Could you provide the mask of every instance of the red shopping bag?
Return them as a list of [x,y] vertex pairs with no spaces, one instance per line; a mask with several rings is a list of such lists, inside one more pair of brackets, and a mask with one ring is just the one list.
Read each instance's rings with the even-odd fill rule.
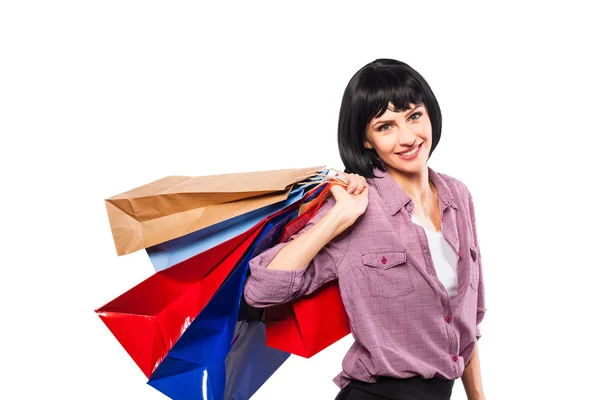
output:
[[[274,348],[308,358],[316,354],[350,333],[350,325],[348,316],[343,305],[337,279],[328,283],[310,295],[303,297],[292,302],[270,307],[265,310],[266,336],[267,345]],[[285,242],[294,234],[301,230],[316,213],[327,195],[331,184],[329,184],[307,208],[306,212],[289,223],[285,229],[280,242]]]
[[349,319],[343,305],[337,280],[328,283],[312,294],[301,298],[293,302],[268,308],[266,314],[266,338],[268,346],[307,358],[311,357],[347,335],[351,332]]
[[[96,311],[102,320],[148,378],[161,362],[187,328],[208,303],[238,264],[267,223],[273,218],[301,206],[302,199],[267,217],[245,232],[233,238],[162,271],[158,272]],[[307,192],[305,198],[309,198],[320,186]]]
[[158,272],[96,311],[102,320],[148,378],[194,319],[207,304],[241,259],[260,232],[267,220],[263,220],[247,231],[202,253],[162,271]]

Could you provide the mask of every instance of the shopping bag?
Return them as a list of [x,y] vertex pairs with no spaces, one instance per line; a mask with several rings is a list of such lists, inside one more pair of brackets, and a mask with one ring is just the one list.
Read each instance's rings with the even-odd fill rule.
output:
[[225,220],[216,224],[178,238],[147,248],[146,251],[156,271],[161,271],[234,237],[246,231],[258,223],[265,218],[277,212],[302,199],[305,192],[311,185],[305,184],[293,188],[290,193],[287,199],[230,219]]
[[273,374],[289,357],[290,353],[281,351],[266,345],[266,327],[263,321],[250,321],[240,320],[237,326],[236,335],[226,359],[226,383],[224,399],[231,400],[248,400]]
[[[347,335],[351,332],[349,319],[344,307],[339,288],[338,281],[334,280],[326,284],[310,295],[302,297],[294,301],[266,308],[265,312],[267,344],[271,347],[307,358],[311,357]],[[279,242],[286,242],[292,236],[302,229],[317,212],[326,193],[322,194],[307,211],[288,224]]]
[[192,322],[159,365],[149,379],[147,383],[173,400],[186,399],[216,400],[222,398],[225,382],[224,361],[231,343],[237,315],[232,315],[234,304],[237,300],[237,293],[243,277],[244,268],[236,268],[233,273],[225,282],[213,298]]
[[267,345],[277,349],[307,358],[311,357],[351,333],[349,320],[342,301],[338,281],[331,281],[326,284],[310,295],[286,304],[266,308],[266,333]]
[[[250,246],[243,259],[206,306],[192,322],[151,376],[147,383],[172,399],[191,399],[214,400],[232,399],[225,396],[226,384],[230,391],[247,397],[238,397],[247,399],[261,386],[289,355],[283,354],[273,349],[267,349],[265,343],[256,347],[245,347],[244,352],[237,346],[237,352],[229,357],[229,353],[235,343],[233,338],[248,269],[248,262],[253,256],[255,248],[263,248],[275,243],[283,227],[295,214],[293,209],[288,209],[271,217],[257,240],[258,244]],[[258,351],[260,358],[254,360],[254,365],[231,365],[232,361],[248,362],[248,351]],[[228,356],[230,361],[227,369]]]
[[293,185],[313,175],[324,167],[317,167],[216,175],[196,177],[170,176],[109,198],[105,202],[115,246],[118,254],[123,255],[180,237],[220,222],[286,199]]
[[214,295],[245,253],[259,233],[264,221],[249,230],[225,242],[168,269],[158,272],[112,301],[95,311],[98,315],[148,378],[181,335]]
[[[283,210],[264,219],[247,231],[225,242],[155,274],[99,309],[95,311],[148,378],[194,319],[206,305],[246,252],[266,224],[278,215],[298,209],[300,200]],[[311,196],[315,189],[310,189],[306,196]]]

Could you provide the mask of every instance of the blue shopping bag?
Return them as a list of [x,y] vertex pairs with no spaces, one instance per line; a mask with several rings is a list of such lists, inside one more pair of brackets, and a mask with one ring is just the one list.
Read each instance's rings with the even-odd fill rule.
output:
[[293,188],[286,200],[264,207],[205,228],[181,237],[147,248],[146,250],[154,268],[157,271],[161,271],[234,237],[246,231],[258,223],[265,218],[282,210],[303,197],[305,193],[312,185],[309,183]]
[[254,394],[289,357],[290,353],[273,348],[266,345],[266,324],[260,320],[252,321],[240,320],[237,325],[234,341],[226,359],[226,373],[227,377],[224,398],[228,400],[248,400]]
[[[290,355],[267,347],[265,342],[252,342],[259,348],[249,345],[243,351],[239,348],[230,358],[248,361],[249,357],[243,353],[265,350],[261,354],[259,374],[249,375],[250,366],[226,367],[226,360],[231,349],[239,313],[243,290],[248,271],[248,263],[255,253],[261,252],[277,243],[283,229],[288,222],[297,216],[298,210],[294,209],[272,218],[243,258],[204,309],[192,322],[151,376],[148,384],[175,400],[183,399],[224,400],[227,381],[232,382],[228,390],[236,393],[240,400],[246,395],[252,395]],[[233,385],[235,381],[239,386]]]

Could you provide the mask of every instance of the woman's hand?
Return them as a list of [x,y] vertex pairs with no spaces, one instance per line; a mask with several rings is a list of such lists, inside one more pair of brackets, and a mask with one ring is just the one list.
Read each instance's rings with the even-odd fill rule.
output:
[[338,173],[338,177],[347,184],[347,188],[341,185],[333,185],[330,190],[336,201],[335,209],[337,209],[336,213],[342,230],[344,230],[355,222],[357,218],[361,216],[365,211],[368,203],[368,185],[365,178],[357,174]]

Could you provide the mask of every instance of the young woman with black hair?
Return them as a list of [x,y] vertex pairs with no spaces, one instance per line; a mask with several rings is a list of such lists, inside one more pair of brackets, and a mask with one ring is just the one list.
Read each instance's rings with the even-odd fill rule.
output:
[[338,126],[338,146],[346,170],[341,176],[349,188],[336,185],[318,212],[300,232],[252,259],[244,294],[247,304],[260,308],[291,301],[312,293],[327,282],[337,278],[355,341],[342,362],[342,371],[333,379],[341,390],[335,400],[384,399],[408,400],[425,399],[450,399],[455,379],[461,378],[469,400],[485,400],[482,387],[477,341],[481,336],[479,325],[485,313],[483,276],[472,196],[464,183],[453,177],[433,170],[426,164],[441,138],[441,114],[437,100],[424,78],[407,64],[392,59],[378,59],[361,68],[351,79],[343,95]]

